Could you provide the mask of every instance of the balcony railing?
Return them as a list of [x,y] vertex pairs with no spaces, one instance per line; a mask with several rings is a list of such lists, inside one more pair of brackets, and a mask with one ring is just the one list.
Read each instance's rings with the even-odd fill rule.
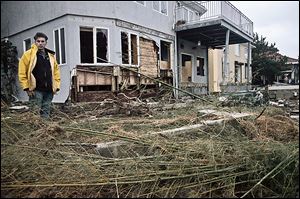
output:
[[251,36],[253,36],[253,22],[248,18],[240,11],[233,5],[230,2],[226,1],[201,1],[201,5],[203,5],[207,10],[204,14],[200,16],[189,8],[185,6],[177,7],[176,10],[176,19],[177,25],[193,24],[213,20],[222,19],[226,19],[243,32]]

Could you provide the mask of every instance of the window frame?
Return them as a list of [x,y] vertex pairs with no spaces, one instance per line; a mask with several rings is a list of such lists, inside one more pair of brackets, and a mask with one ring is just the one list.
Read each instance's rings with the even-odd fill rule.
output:
[[[140,67],[140,35],[137,33],[131,31],[125,30],[120,30],[120,42],[121,40],[120,47],[121,61],[121,65],[123,66],[127,66]],[[126,33],[127,34],[128,42],[128,64],[123,64],[122,59],[122,43],[121,38],[122,32]],[[138,63],[136,65],[132,64],[132,58],[131,41],[131,35],[135,35],[137,39],[137,61]]]
[[[203,77],[207,76],[206,75],[205,64],[205,58],[200,56],[196,56],[196,69],[195,73],[196,71],[196,76]],[[203,69],[202,67],[203,71],[203,75],[199,74],[201,75],[198,75],[198,65],[197,64],[198,58],[201,59],[203,59]],[[200,60],[199,61],[200,63]]]
[[[92,26],[84,25],[80,25],[78,26],[79,30],[79,39],[80,37],[80,28],[89,28],[93,30],[93,41],[92,46],[93,44],[93,63],[81,63],[81,58],[80,60],[80,64],[84,66],[93,66],[97,65],[101,66],[105,65],[105,66],[109,65],[113,65],[110,61],[110,31],[108,27]],[[97,57],[96,36],[96,30],[98,29],[106,29],[107,31],[107,63],[97,63]],[[81,57],[81,50],[80,52],[81,45],[79,48],[79,57]]]
[[[166,2],[166,14],[161,11],[161,6],[162,8],[161,3],[163,1],[152,1],[152,11],[153,10],[157,12],[166,16],[168,16],[168,1],[164,1]],[[154,9],[154,3],[153,2],[158,2],[159,9],[157,10]]]
[[[55,35],[55,31],[58,30],[58,36],[59,48],[59,52],[55,52],[55,53],[59,53],[59,56],[60,60],[56,60],[59,65],[66,65],[67,63],[67,56],[66,45],[67,47],[66,42],[66,30],[65,26],[60,26],[62,27],[58,27],[54,29],[53,30],[53,45],[55,50],[56,48]],[[61,36],[61,29],[64,29],[64,38],[65,46],[64,44],[65,50],[64,48],[65,52],[65,63],[62,63],[62,53]]]
[[32,44],[31,39],[30,37],[23,40],[23,52],[25,52],[30,49],[30,48],[26,50],[26,42],[24,41],[29,40],[30,40],[30,46]]

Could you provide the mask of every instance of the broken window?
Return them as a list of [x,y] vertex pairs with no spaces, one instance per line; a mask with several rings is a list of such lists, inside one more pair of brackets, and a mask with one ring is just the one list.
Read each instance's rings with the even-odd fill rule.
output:
[[181,54],[182,66],[183,67],[182,70],[182,82],[191,82],[192,80],[192,57],[191,55]]
[[[107,29],[95,28],[89,28],[81,27],[80,30],[80,45],[81,59],[81,63],[107,63],[108,61],[108,31]],[[94,46],[94,35],[96,36],[95,40],[96,42]]]
[[97,50],[96,48],[97,56],[97,63],[107,63],[108,59],[107,58],[107,46],[108,38],[107,40],[108,30],[106,29],[98,29],[97,27],[96,32],[96,44]]
[[127,33],[123,32],[121,32],[121,43],[122,53],[121,51],[122,55],[122,64],[129,64],[129,53],[128,46],[129,48],[128,41],[128,37]]
[[182,65],[183,67],[186,66],[186,62],[191,62],[192,58],[190,55],[182,54]]
[[131,37],[131,64],[134,65],[138,65],[138,55],[137,40],[137,36],[132,34],[131,35],[130,39]]
[[60,64],[65,64],[66,62],[65,44],[65,39],[64,28],[62,28],[54,30],[54,39],[55,53],[56,59],[59,65]]
[[23,46],[24,52],[30,49],[31,47],[31,39],[29,38],[23,41]]
[[196,65],[197,69],[197,75],[201,76],[205,76],[204,73],[204,58],[197,57],[197,67]]
[[[122,64],[125,64],[138,65],[138,42],[137,35],[131,34],[125,32],[121,32],[121,43],[122,53]],[[130,42],[130,46],[129,44]]]
[[169,69],[170,67],[170,47],[171,43],[163,41],[160,41],[160,56],[161,62],[160,67],[161,65],[161,69]]

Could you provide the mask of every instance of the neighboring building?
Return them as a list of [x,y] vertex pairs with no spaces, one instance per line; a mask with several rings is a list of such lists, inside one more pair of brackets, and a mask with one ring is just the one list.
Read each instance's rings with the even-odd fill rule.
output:
[[[229,45],[228,54],[228,59],[227,63],[229,72],[228,73],[228,78],[226,82],[224,82],[224,59],[225,47],[222,49],[209,49],[209,56],[208,58],[210,75],[209,73],[209,91],[214,93],[217,92],[225,92],[223,91],[229,92],[244,91],[250,88],[251,82],[251,66],[248,71],[248,43],[244,43],[240,44]],[[249,61],[251,65],[251,60],[249,60]]]
[[[281,73],[280,75],[276,77],[276,81],[282,83],[295,84],[299,84],[299,60],[294,58],[288,57],[287,56],[287,60],[284,66],[281,67]],[[279,54],[280,57],[284,57],[283,56]]]
[[[60,66],[61,76],[61,90],[54,98],[53,102],[64,102],[70,98],[74,101],[100,100],[114,93],[138,90],[142,88],[154,88],[158,85],[152,78],[158,79],[171,84],[177,88],[183,88],[197,94],[206,94],[210,85],[210,74],[208,49],[218,48],[225,46],[224,62],[230,63],[232,58],[227,47],[232,44],[249,44],[253,39],[253,23],[235,7],[226,1],[106,1],[1,1],[1,39],[8,38],[17,48],[19,52],[19,58],[34,42],[33,37],[36,32],[44,32],[49,38],[47,47],[54,50]],[[226,64],[223,68],[223,82],[222,86],[226,86],[232,76],[229,72],[231,66]],[[242,75],[235,80],[244,82],[243,67],[236,67],[237,74]],[[248,56],[248,61],[236,59],[238,65],[245,64],[249,65],[251,56]],[[20,92],[20,100],[28,99],[24,92]],[[212,70],[221,66],[213,65]],[[129,71],[123,67],[128,68],[137,72]],[[182,95],[176,90],[175,95]],[[242,55],[244,47],[239,51]],[[146,79],[143,75],[151,77]]]

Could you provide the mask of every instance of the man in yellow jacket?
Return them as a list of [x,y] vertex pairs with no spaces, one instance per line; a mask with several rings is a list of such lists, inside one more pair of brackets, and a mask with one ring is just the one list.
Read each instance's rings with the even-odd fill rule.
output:
[[26,91],[29,97],[29,101],[34,105],[38,106],[40,110],[41,117],[45,118],[49,118],[52,99],[54,94],[59,91],[60,87],[60,73],[58,65],[54,55],[54,52],[46,48],[48,37],[43,33],[38,32],[34,37],[35,41],[31,48],[24,53],[19,62],[19,68],[18,73],[20,84],[24,91]]

